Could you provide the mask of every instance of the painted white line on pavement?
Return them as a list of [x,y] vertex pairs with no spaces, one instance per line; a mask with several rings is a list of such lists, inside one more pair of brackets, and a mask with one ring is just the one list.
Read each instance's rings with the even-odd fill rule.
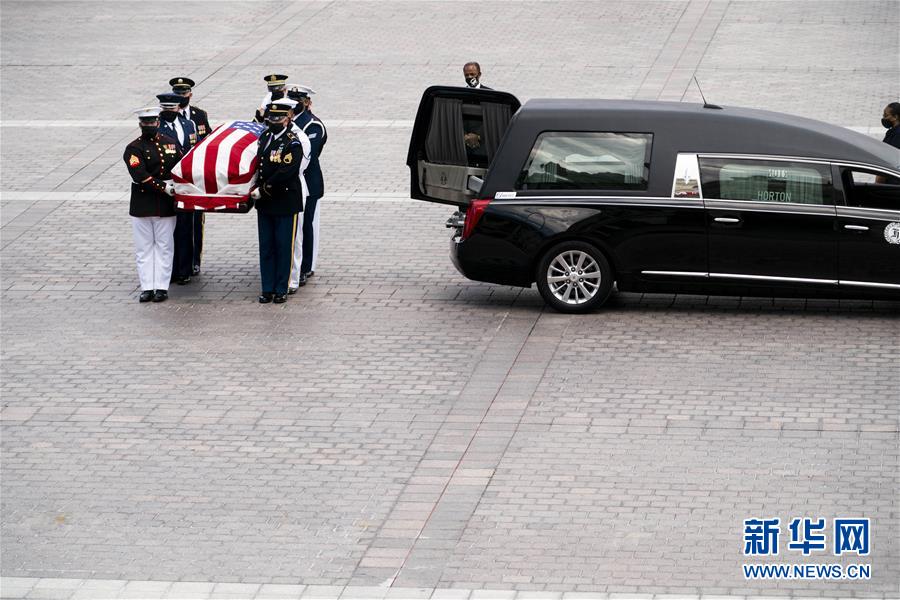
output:
[[[7,120],[0,120],[0,127],[19,128],[130,128],[137,129],[136,120]],[[343,119],[329,119],[326,124],[328,129],[382,128],[412,128],[413,120],[365,120]],[[216,122],[215,126],[231,120]]]
[[[8,120],[0,120],[0,127],[15,128],[131,128],[136,130],[137,126],[134,120]],[[329,130],[336,129],[376,129],[413,128],[413,120],[366,120],[344,119],[328,119],[326,125]],[[843,127],[869,136],[880,137],[884,135],[884,128],[879,126],[845,125]],[[216,125],[232,120],[228,120],[214,123]]]
[[[130,192],[127,192],[127,183],[124,191],[109,192],[99,191],[72,191],[68,192],[50,191],[0,191],[0,199],[4,202],[20,202],[27,201],[34,202],[45,201],[60,202],[72,200],[100,201],[119,202],[128,200]],[[400,193],[359,192],[347,193],[335,192],[326,194],[321,201],[326,202],[363,202],[367,201],[386,202],[419,202],[411,199],[408,194]]]

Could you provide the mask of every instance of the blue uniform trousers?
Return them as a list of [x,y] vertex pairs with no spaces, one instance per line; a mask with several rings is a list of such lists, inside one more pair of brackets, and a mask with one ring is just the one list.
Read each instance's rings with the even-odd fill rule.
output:
[[205,213],[199,212],[194,213],[194,219],[193,223],[194,227],[193,234],[193,256],[192,265],[199,268],[201,264],[203,241]]
[[261,283],[263,292],[273,292],[277,294],[286,294],[288,287],[293,255],[293,251],[297,229],[298,215],[271,215],[258,212],[258,229]]
[[173,279],[184,278],[190,277],[192,273],[194,250],[194,223],[195,213],[187,211],[176,211],[176,225],[174,235],[174,258],[172,274]]

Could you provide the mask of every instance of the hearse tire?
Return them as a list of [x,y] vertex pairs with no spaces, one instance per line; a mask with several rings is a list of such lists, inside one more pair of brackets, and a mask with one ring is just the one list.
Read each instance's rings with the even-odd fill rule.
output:
[[565,313],[585,313],[600,307],[608,298],[612,290],[614,282],[613,272],[604,254],[591,244],[577,241],[564,241],[550,248],[539,261],[536,276],[537,287],[545,302],[557,311]]

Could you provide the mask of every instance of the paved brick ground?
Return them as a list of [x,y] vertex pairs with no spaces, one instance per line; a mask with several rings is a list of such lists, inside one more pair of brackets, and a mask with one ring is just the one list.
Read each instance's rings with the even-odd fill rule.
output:
[[[619,295],[598,314],[568,318],[544,310],[536,291],[473,283],[457,275],[447,259],[446,208],[408,201],[405,148],[420,91],[432,82],[457,83],[464,60],[481,59],[488,85],[529,96],[597,96],[696,100],[695,73],[710,100],[799,113],[875,133],[883,103],[900,96],[900,6],[895,2],[691,2],[562,3],[173,3],[172,36],[191,42],[161,50],[158,17],[128,3],[3,2],[1,119],[2,495],[0,598],[233,597],[557,598],[679,595],[900,597],[898,406],[900,307],[894,303]],[[277,69],[321,90],[315,109],[332,127],[324,164],[328,196],[322,207],[322,260],[313,282],[283,307],[259,306],[254,217],[216,214],[208,218],[204,273],[161,305],[138,306],[121,149],[136,131],[123,121],[177,73],[199,80],[195,99],[217,119],[249,115],[263,92],[261,76]],[[864,582],[748,583],[740,573],[743,518],[758,516],[866,516],[874,519],[873,579]],[[52,111],[35,111],[35,99],[52,87]],[[274,28],[264,19],[280,9]],[[809,562],[841,562],[819,555]]]

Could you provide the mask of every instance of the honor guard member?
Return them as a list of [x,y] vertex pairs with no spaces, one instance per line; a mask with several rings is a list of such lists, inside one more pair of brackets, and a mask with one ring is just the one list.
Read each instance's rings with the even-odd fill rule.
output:
[[[190,104],[192,97],[192,88],[196,85],[192,79],[185,77],[177,77],[169,80],[169,84],[172,88],[172,92],[181,96],[180,108],[184,117],[195,124],[198,142],[210,134],[211,130],[207,112]],[[194,233],[193,237],[194,249],[192,260],[192,272],[194,276],[199,275],[201,268],[204,229],[205,223],[205,212],[196,212],[194,216]]]
[[260,105],[255,114],[255,121],[264,123],[266,107],[272,102],[286,97],[286,85],[287,75],[279,74],[271,74],[264,77],[266,83],[268,88],[268,93],[264,96]]
[[[177,141],[183,154],[187,153],[197,142],[197,135],[193,122],[185,118],[180,112],[181,96],[173,93],[157,94],[160,104],[160,133]],[[175,253],[172,277],[174,282],[181,286],[189,283],[193,272],[194,256],[194,224],[196,212],[192,211],[176,211],[175,246]]]
[[141,136],[127,145],[123,157],[132,178],[129,213],[131,217],[137,267],[141,288],[139,303],[166,301],[173,264],[174,246],[173,236],[176,222],[173,198],[174,185],[171,179],[171,170],[183,156],[177,141],[158,133],[160,108],[146,108],[136,111],[141,129]]
[[258,229],[260,260],[261,293],[258,299],[260,303],[284,303],[286,299],[299,213],[303,210],[303,187],[301,173],[308,162],[309,143],[303,134],[291,126],[289,115],[293,102],[286,99],[281,99],[268,105],[265,116],[268,127],[258,139],[257,158],[258,162],[256,187],[251,193],[258,215]]
[[304,86],[295,86],[288,93],[288,98],[297,102],[294,112],[294,125],[308,137],[311,149],[309,164],[303,174],[308,194],[301,217],[302,227],[295,243],[293,262],[289,287],[289,294],[296,293],[298,288],[305,285],[308,278],[314,274],[318,254],[319,236],[319,219],[318,202],[324,194],[324,181],[319,160],[324,146],[327,140],[327,130],[319,118],[310,111],[311,97],[316,91]]

